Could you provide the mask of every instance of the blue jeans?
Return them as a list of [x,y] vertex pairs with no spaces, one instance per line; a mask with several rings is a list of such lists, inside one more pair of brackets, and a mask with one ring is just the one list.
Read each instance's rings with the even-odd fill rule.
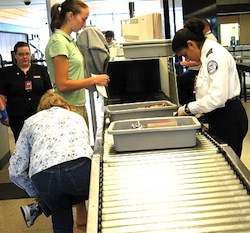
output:
[[72,206],[76,204],[80,203],[88,199],[89,191],[90,174],[91,164],[91,160],[88,158],[81,158],[74,160],[57,165],[52,167],[32,176],[32,181],[40,196],[39,205],[42,209],[46,216],[52,215],[52,220],[54,233],[73,233],[73,225],[74,223]]

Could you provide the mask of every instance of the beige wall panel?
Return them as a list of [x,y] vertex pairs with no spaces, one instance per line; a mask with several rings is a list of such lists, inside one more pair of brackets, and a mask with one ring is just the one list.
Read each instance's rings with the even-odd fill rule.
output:
[[240,43],[243,44],[250,44],[250,38],[249,33],[250,25],[249,27],[250,21],[250,14],[246,14],[244,15],[240,15]]

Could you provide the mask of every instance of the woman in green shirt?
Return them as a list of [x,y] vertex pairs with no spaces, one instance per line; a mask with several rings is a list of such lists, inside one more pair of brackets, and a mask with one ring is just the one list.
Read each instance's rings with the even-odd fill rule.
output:
[[81,29],[86,26],[86,21],[89,15],[89,9],[87,5],[80,0],[67,0],[60,4],[56,4],[51,7],[51,16],[52,20],[51,25],[51,29],[53,33],[46,47],[46,60],[52,83],[56,92],[60,93],[72,107],[72,110],[83,112],[83,114],[87,121],[85,106],[85,93],[84,88],[97,84],[103,86],[107,86],[109,81],[109,76],[105,74],[98,75],[93,77],[84,78],[84,59],[75,42],[71,35],[72,32],[77,32]]

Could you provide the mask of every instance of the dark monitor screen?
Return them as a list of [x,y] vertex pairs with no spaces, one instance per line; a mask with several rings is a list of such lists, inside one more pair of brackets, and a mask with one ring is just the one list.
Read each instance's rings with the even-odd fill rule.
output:
[[109,102],[116,103],[122,103],[131,102],[157,100],[165,98],[164,92],[161,92],[160,74],[159,67],[159,59],[147,59],[143,60],[132,60],[109,62],[108,73],[110,77],[110,82],[108,88]]

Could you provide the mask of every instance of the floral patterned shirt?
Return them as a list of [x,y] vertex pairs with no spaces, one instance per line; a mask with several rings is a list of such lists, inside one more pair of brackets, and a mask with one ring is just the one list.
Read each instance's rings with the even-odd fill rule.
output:
[[83,157],[87,157],[91,159],[93,152],[89,142],[89,137],[88,130],[84,118],[78,114],[68,110],[58,107],[53,107],[49,109],[41,111],[30,117],[25,121],[24,125],[17,141],[15,149],[10,159],[9,174],[11,181],[24,190],[32,197],[36,196],[37,194],[30,178],[34,175],[44,170],[56,165]]

